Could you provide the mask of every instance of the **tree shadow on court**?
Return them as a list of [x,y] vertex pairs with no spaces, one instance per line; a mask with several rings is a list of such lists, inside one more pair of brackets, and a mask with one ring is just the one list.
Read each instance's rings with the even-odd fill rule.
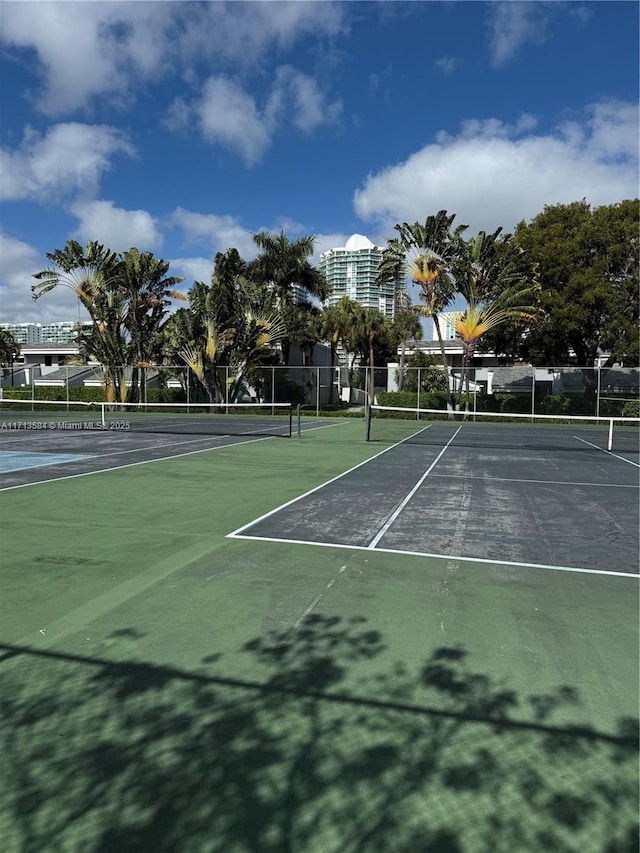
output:
[[[256,682],[224,674],[225,655],[211,652],[197,672],[143,663],[5,647],[1,691],[5,726],[2,835],[11,851],[160,851],[368,853],[372,851],[451,853],[474,851],[636,851],[638,721],[621,719],[614,733],[566,723],[579,717],[581,696],[568,685],[542,695],[518,695],[508,684],[474,670],[472,656],[461,648],[441,647],[431,651],[418,672],[390,659],[384,637],[361,620],[309,616],[298,630],[267,635],[250,640],[239,653],[262,676]],[[122,635],[133,641],[140,636],[133,631]]]

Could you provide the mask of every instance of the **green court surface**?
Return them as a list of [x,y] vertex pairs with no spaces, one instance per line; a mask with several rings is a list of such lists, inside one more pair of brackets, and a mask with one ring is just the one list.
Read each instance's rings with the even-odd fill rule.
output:
[[229,534],[381,452],[380,445],[365,442],[361,420],[287,439],[269,439],[2,492],[0,697],[3,719],[0,838],[5,851],[177,851],[181,853],[423,853],[558,851],[637,853],[638,842],[638,577],[622,576],[295,542],[228,538]]

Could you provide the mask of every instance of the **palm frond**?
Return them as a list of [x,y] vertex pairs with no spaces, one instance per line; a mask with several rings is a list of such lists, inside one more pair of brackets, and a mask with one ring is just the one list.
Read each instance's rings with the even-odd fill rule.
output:
[[192,344],[186,344],[178,351],[178,355],[193,372],[200,381],[202,381],[204,374],[202,351]]

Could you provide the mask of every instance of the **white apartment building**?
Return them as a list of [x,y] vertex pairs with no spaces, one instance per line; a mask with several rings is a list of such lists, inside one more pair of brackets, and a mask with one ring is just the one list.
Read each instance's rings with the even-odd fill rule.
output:
[[383,248],[375,246],[366,236],[355,234],[350,237],[345,246],[328,250],[321,254],[318,266],[331,288],[331,295],[325,304],[330,305],[336,304],[344,296],[366,307],[377,309],[391,319],[395,316],[396,294],[399,287],[404,286],[401,279],[385,285],[376,286],[375,281],[382,258]]
[[[0,328],[10,332],[18,344],[22,345],[48,343],[64,343],[74,341],[78,335],[80,324],[76,321],[65,321],[45,324],[29,322],[15,324],[0,322]],[[89,321],[81,324],[83,329],[90,330],[92,325]]]

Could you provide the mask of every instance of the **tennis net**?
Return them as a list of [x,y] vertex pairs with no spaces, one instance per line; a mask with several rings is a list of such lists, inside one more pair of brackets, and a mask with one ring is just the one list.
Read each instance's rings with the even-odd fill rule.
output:
[[389,442],[405,442],[432,445],[450,444],[477,448],[542,448],[562,450],[596,450],[637,454],[640,449],[640,418],[616,418],[451,411],[373,405],[368,411],[367,426],[367,440]]
[[103,403],[87,403],[76,401],[50,401],[2,399],[0,403],[0,430],[64,431],[123,433],[138,432],[204,435],[280,436],[291,437],[293,429],[293,409],[290,403]]

